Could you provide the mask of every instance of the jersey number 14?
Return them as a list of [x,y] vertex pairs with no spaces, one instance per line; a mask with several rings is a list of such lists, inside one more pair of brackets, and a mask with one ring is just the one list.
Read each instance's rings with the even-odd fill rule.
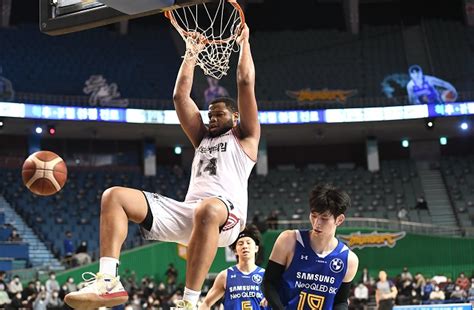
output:
[[200,160],[198,164],[197,171],[197,175],[195,176],[199,177],[204,173],[206,172],[210,174],[209,175],[213,176],[217,174],[217,158],[211,158],[208,162],[204,163],[204,160]]

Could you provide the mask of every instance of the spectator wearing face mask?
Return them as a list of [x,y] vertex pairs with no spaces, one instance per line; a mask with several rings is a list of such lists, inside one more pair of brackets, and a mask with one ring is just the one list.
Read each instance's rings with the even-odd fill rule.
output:
[[450,299],[458,301],[465,300],[463,299],[467,298],[467,292],[464,290],[458,285],[456,285],[454,290],[451,294]]
[[56,279],[56,277],[55,272],[50,272],[49,274],[49,278],[46,282],[45,284],[46,288],[46,292],[48,293],[48,297],[54,291],[55,291],[59,292],[60,288],[59,282]]
[[51,296],[48,300],[47,305],[47,309],[50,310],[61,310],[64,304],[64,303],[59,297],[59,292],[55,290],[55,291],[52,292]]
[[10,299],[18,293],[20,293],[23,291],[23,287],[19,276],[17,275],[15,275],[9,284],[8,289],[9,289],[9,293]]
[[11,301],[11,307],[14,309],[19,309],[24,307],[22,298],[22,294],[21,292],[17,292],[13,297]]
[[77,286],[74,282],[74,279],[71,277],[70,276],[67,280],[68,281],[64,284],[67,286],[68,293],[69,292],[77,291]]
[[48,303],[47,299],[46,292],[40,292],[37,297],[33,304],[33,310],[47,310],[47,303]]
[[441,301],[445,300],[445,295],[444,291],[440,290],[439,286],[437,284],[434,286],[434,290],[430,293],[430,300],[435,302],[437,301]]
[[138,295],[139,294],[133,294],[132,298],[130,302],[130,306],[131,306],[133,310],[141,310],[141,300]]

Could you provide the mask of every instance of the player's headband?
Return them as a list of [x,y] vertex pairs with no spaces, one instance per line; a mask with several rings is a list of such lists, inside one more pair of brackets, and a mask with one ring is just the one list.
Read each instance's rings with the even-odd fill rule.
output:
[[244,230],[239,234],[237,240],[236,238],[236,242],[240,239],[245,237],[249,237],[249,238],[253,239],[257,246],[259,245],[259,241],[256,235]]

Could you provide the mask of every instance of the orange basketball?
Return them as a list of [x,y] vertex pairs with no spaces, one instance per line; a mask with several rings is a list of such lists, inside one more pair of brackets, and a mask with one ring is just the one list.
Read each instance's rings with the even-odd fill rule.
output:
[[54,153],[49,151],[39,151],[30,155],[25,161],[22,168],[22,177],[24,185],[32,192],[38,195],[47,196],[57,193],[65,185],[67,178],[67,168],[65,163],[61,157]]

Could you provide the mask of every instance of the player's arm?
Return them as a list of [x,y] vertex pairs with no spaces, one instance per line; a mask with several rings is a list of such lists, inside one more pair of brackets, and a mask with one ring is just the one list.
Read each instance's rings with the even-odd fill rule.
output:
[[213,305],[224,295],[225,291],[225,287],[227,275],[227,270],[222,270],[218,275],[215,280],[213,285],[206,296],[205,300],[203,302],[199,308],[199,310],[208,310]]
[[333,307],[333,310],[348,310],[348,301],[351,289],[351,285],[354,278],[357,272],[358,268],[359,261],[357,255],[353,252],[349,250],[348,259],[348,267],[343,281],[336,294]]
[[[203,122],[199,109],[191,97],[191,93],[193,82],[195,63],[195,58],[188,59],[184,59],[179,70],[176,81],[173,96],[173,101],[181,125],[185,133],[195,148],[197,147],[206,133],[207,129]],[[187,53],[197,47],[187,46]],[[196,49],[200,49],[199,45]]]
[[387,297],[389,298],[396,299],[398,293],[398,289],[397,288],[395,284],[394,286],[393,282],[391,286],[391,291],[388,295]]
[[268,303],[273,310],[281,310],[285,308],[279,296],[279,290],[283,272],[286,270],[291,254],[295,247],[296,237],[294,231],[287,230],[281,233],[277,239],[272,250],[267,267],[266,268],[263,281],[263,289],[264,295]]
[[257,103],[255,95],[255,68],[251,52],[249,40],[249,30],[246,24],[238,39],[240,50],[239,60],[237,68],[238,105],[240,117],[240,125],[239,123],[241,143],[244,149],[251,158],[256,159],[258,150],[258,144],[260,137],[260,124],[258,118],[258,112]]
[[441,87],[451,91],[457,94],[457,92],[455,88],[452,84],[448,82],[433,76],[425,76],[428,82],[435,86]]

